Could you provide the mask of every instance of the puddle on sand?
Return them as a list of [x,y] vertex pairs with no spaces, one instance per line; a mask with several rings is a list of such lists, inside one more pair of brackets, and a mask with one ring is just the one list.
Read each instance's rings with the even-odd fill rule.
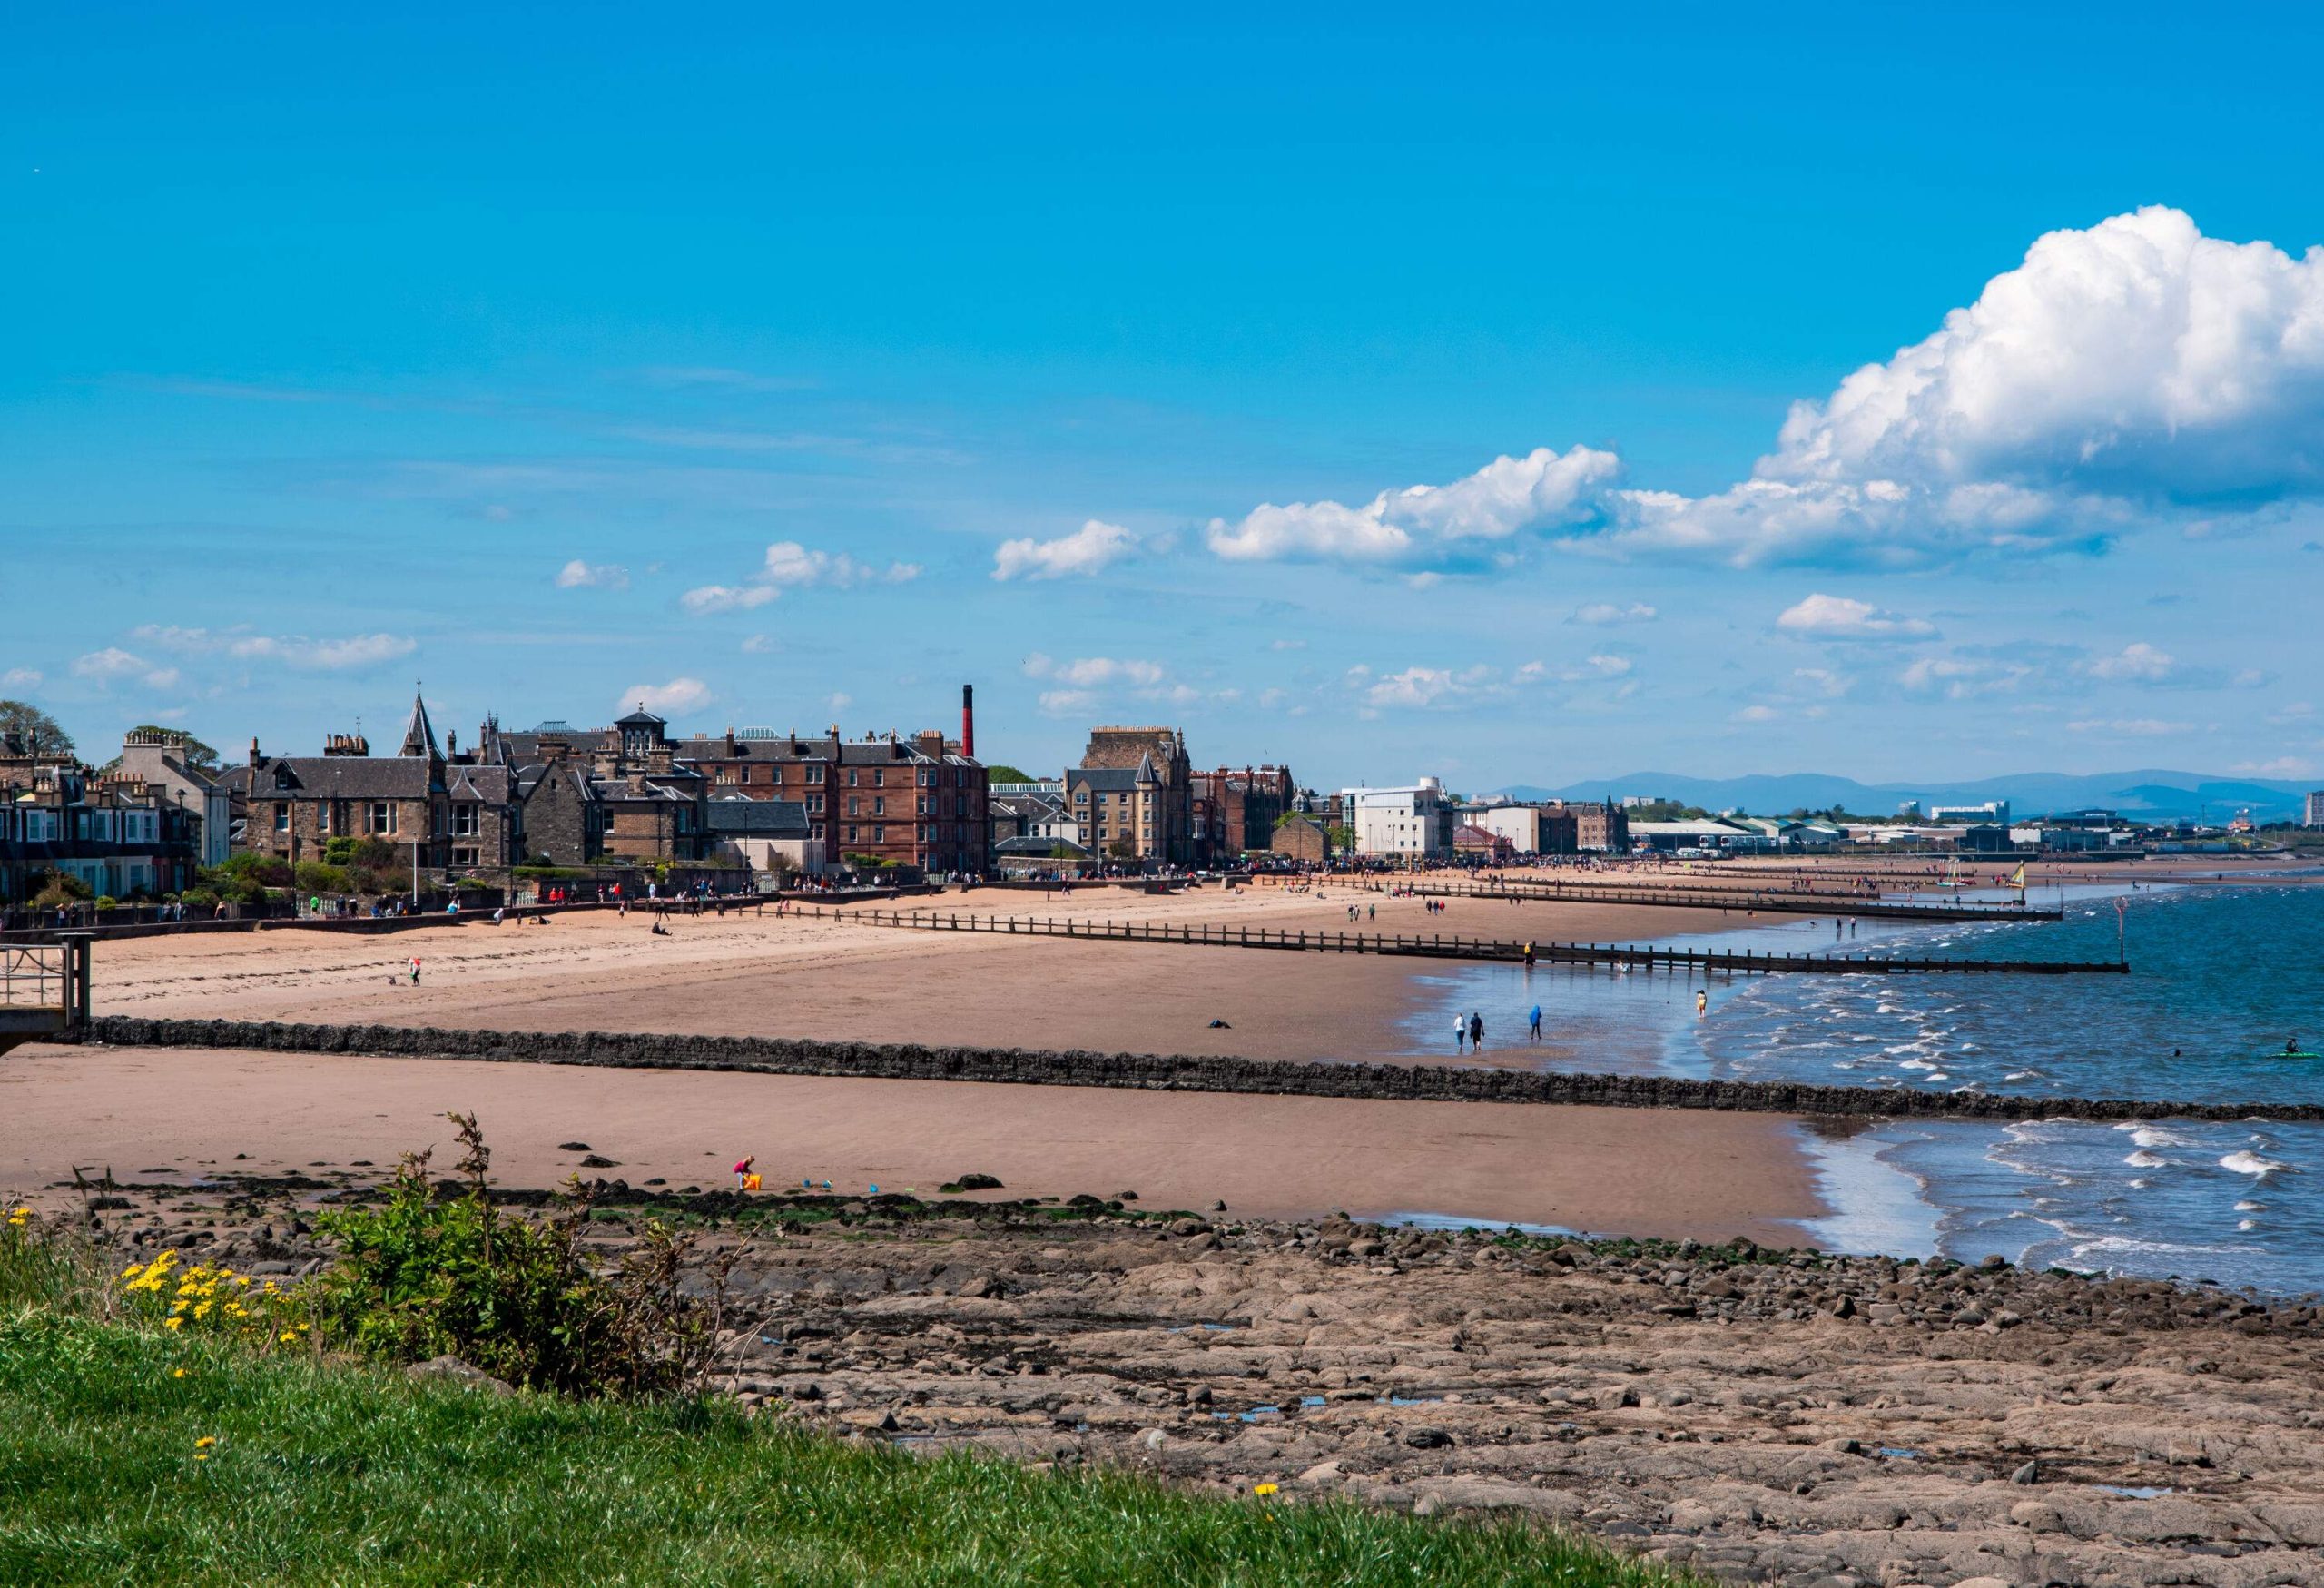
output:
[[2144,1500],[2167,1496],[2174,1493],[2174,1489],[2167,1487],[2130,1486],[2099,1484],[2093,1485],[2105,1493],[2122,1498]]

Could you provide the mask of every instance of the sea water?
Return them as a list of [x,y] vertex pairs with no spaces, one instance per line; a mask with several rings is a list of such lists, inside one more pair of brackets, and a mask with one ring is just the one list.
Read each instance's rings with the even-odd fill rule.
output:
[[[1944,957],[2112,960],[2122,945],[2131,975],[1699,976],[1541,967],[1463,967],[1424,981],[1429,995],[1403,1034],[1417,1050],[1450,1052],[1452,1011],[1477,1009],[1487,1023],[1485,1062],[1921,1090],[2250,1104],[2250,1117],[2222,1124],[2154,1115],[2128,1122],[1913,1120],[1838,1134],[1802,1131],[1833,1214],[1812,1232],[1835,1248],[1977,1258],[1994,1252],[2024,1264],[2180,1277],[2291,1295],[2324,1287],[2324,1125],[2271,1121],[2270,1104],[2324,1102],[2324,1061],[2274,1058],[2290,1038],[2310,1051],[2324,1044],[2324,886],[2238,884],[2084,885],[2035,891],[2032,902],[2063,908],[2063,922],[1905,927],[1866,922],[1835,935],[1832,919],[1766,923],[1694,943],[1790,952],[1871,951]],[[1573,1058],[1531,1057],[1524,1012],[1538,1001],[1548,1041]],[[1695,1015],[1696,990],[1708,991],[1709,1012]]]

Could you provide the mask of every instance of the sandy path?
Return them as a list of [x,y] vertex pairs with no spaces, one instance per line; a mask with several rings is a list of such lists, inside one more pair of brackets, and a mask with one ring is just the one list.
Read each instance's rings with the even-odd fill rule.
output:
[[830,1179],[842,1190],[933,1189],[962,1172],[996,1174],[1013,1196],[1138,1193],[1144,1207],[1209,1208],[1216,1200],[1253,1217],[1422,1212],[1640,1234],[1802,1243],[1797,1221],[1823,1212],[1791,1124],[1780,1118],[1552,1107],[1131,1092],[957,1083],[647,1071],[223,1051],[25,1048],[0,1062],[0,1187],[32,1192],[93,1165],[130,1181],[221,1168],[259,1174],[314,1165],[391,1164],[402,1149],[451,1141],[445,1110],[475,1110],[483,1119],[504,1184],[555,1185],[579,1165],[559,1144],[586,1141],[633,1184],[720,1185],[736,1158],[754,1151],[769,1181]]

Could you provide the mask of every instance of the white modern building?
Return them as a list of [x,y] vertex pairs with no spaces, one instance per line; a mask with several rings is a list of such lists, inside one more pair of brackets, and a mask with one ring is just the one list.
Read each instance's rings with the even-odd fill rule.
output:
[[2006,827],[2011,824],[2012,806],[2007,799],[1995,799],[1974,804],[1930,804],[1921,818],[1930,824],[1990,825]]
[[1360,855],[1435,857],[1452,853],[1451,826],[1452,806],[1446,803],[1441,782],[1433,777],[1423,777],[1416,784],[1387,788],[1359,788],[1342,791],[1340,797]]
[[2309,828],[2324,828],[2324,789],[2308,793],[2304,797],[2302,825]]

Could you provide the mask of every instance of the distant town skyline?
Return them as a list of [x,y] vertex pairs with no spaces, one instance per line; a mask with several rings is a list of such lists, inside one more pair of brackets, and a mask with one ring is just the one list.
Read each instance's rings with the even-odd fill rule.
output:
[[[440,725],[606,723],[641,702],[679,728],[948,729],[973,682],[986,760],[1062,768],[1098,723],[1183,726],[1196,765],[1283,761],[1316,787],[1441,774],[1452,787],[1556,786],[1665,766],[1708,777],[1817,771],[1874,783],[2154,766],[2273,780],[2324,779],[2324,656],[2307,609],[2324,567],[2324,218],[2311,13],[2271,9],[2190,29],[2160,6],[2086,18],[1969,6],[1926,17],[1811,6],[1785,25],[1705,9],[1681,27],[1519,15],[1452,19],[1413,39],[1388,11],[1116,31],[938,14],[869,25],[733,9],[666,30],[476,15],[455,52],[423,15],[111,15],[103,6],[32,18],[12,65],[0,217],[18,308],[0,381],[1,695],[40,705],[95,754],[143,721],[307,755],[330,733],[397,722],[419,676]],[[2167,80],[2171,117],[2120,85]]]

